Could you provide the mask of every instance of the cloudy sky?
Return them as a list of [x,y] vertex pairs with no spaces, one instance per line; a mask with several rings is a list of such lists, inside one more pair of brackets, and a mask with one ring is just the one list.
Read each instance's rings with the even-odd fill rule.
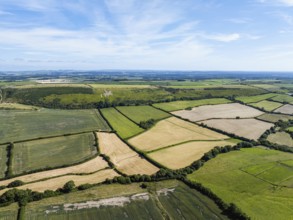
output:
[[0,70],[81,69],[88,70],[113,69],[145,69],[168,70],[252,70],[293,71],[293,0],[137,0],[0,0]]

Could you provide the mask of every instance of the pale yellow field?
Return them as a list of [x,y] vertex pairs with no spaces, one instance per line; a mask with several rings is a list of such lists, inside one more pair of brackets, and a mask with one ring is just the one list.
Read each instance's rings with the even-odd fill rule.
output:
[[195,161],[200,159],[204,154],[212,149],[217,146],[234,145],[234,144],[228,141],[196,141],[194,142],[190,142],[172,147],[153,152],[153,153],[148,154],[151,158],[163,165],[171,169],[179,169],[188,166]]
[[142,158],[128,146],[118,138],[116,134],[112,133],[106,133],[98,132],[97,135],[98,135],[99,145],[101,153],[105,154],[110,157],[111,161],[114,163],[118,170],[122,171],[124,173],[129,175],[138,174],[147,174],[149,175],[157,172],[159,169],[150,163],[146,160]]
[[285,114],[293,114],[293,105],[287,104],[275,110],[275,112],[279,112]]
[[[66,182],[73,180],[76,186],[83,184],[89,183],[90,184],[98,183],[102,182],[108,178],[110,179],[116,176],[120,176],[112,169],[106,169],[97,172],[93,174],[85,175],[68,175],[60,177],[58,177],[47,180],[31,183],[18,187],[16,188],[21,189],[30,189],[34,191],[42,192],[46,190],[55,190],[63,187]],[[6,191],[10,189],[7,188],[5,189],[0,191],[0,194],[2,194]]]
[[11,179],[0,181],[0,185],[7,185],[11,182],[15,181],[16,180],[20,180],[26,183],[31,182],[37,181],[58,176],[70,174],[92,173],[105,168],[109,166],[108,165],[107,162],[102,159],[103,158],[98,156],[98,157],[81,164],[64,168],[57,169],[40,172],[35,173],[17,177]]
[[26,105],[15,103],[0,103],[0,109],[9,109],[24,110],[37,110],[41,108],[34,106]]
[[149,151],[176,144],[192,140],[219,140],[228,139],[228,137],[219,133],[210,130],[185,121],[179,119],[175,117],[170,118],[166,119],[159,122],[153,127],[149,130],[137,136],[130,139],[129,143],[140,149],[145,151]]
[[193,110],[183,110],[172,112],[172,114],[174,114],[188,120],[193,121],[200,121],[208,119],[217,118],[234,118],[238,117],[243,118],[250,118],[258,116],[263,114],[264,113],[256,109],[237,103],[231,103],[229,104],[209,105],[197,107],[192,109]]
[[214,119],[205,121],[201,122],[211,127],[212,127],[225,131],[229,133],[232,133],[245,138],[257,140],[267,129],[271,128],[274,124],[254,119]]

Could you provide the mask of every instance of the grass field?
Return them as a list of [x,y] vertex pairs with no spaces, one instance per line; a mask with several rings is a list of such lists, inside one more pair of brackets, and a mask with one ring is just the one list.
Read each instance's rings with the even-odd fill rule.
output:
[[280,120],[287,121],[290,119],[292,120],[293,118],[293,116],[278,114],[266,114],[268,113],[264,114],[260,116],[256,117],[262,120],[274,123]]
[[[46,199],[38,202],[29,203],[26,208],[26,219],[42,219],[46,210],[48,219],[82,219],[86,220],[95,219],[163,219],[162,212],[166,213],[170,219],[197,219],[201,220],[208,219],[214,220],[223,219],[227,219],[221,212],[214,202],[196,191],[191,189],[182,183],[174,180],[154,183],[148,183],[149,189],[143,189],[138,186],[141,184],[121,185],[114,184],[112,185],[105,185],[97,187],[81,192],[77,192],[64,196]],[[150,188],[152,192],[148,192]],[[93,201],[88,203],[85,201]]]
[[216,128],[232,134],[235,134],[239,136],[244,137],[248,139],[252,139],[257,140],[265,131],[273,126],[273,124],[255,119],[213,119],[205,121],[201,122],[211,127]]
[[255,103],[250,103],[250,105],[260,108],[262,108],[267,111],[272,111],[282,106],[283,104],[276,102],[269,101],[265,100]]
[[[201,183],[210,189],[226,202],[233,202],[253,219],[276,219],[285,220],[289,219],[293,216],[293,212],[292,208],[293,204],[293,188],[288,188],[275,186],[266,180],[272,180],[276,182],[282,181],[283,175],[279,175],[274,169],[270,174],[270,168],[275,165],[277,166],[279,162],[291,160],[293,159],[293,154],[273,150],[269,150],[258,148],[253,148],[251,149],[243,149],[225,154],[221,154],[214,159],[209,161],[201,168],[199,170],[188,176],[189,179]],[[258,177],[259,170],[261,172],[266,169],[266,173],[262,174],[262,178]],[[292,175],[292,169],[287,171],[287,176]],[[244,171],[248,169],[253,170],[250,172]],[[283,169],[281,173],[285,173]],[[258,167],[251,167],[253,166],[260,166]]]
[[174,111],[184,109],[190,107],[195,107],[204,105],[208,105],[221,104],[230,103],[231,101],[227,99],[221,98],[212,98],[210,99],[195,100],[185,101],[177,101],[164,103],[160,103],[152,104],[156,107],[162,109],[166,111]]
[[110,157],[111,161],[116,165],[117,169],[128,175],[139,174],[146,174],[150,175],[156,173],[159,169],[150,163],[146,160],[142,158],[134,151],[117,137],[117,135],[113,133],[103,133],[99,132],[98,134],[99,145],[101,153],[105,154]]
[[150,106],[126,106],[124,107],[118,107],[116,108],[129,118],[136,122],[136,123],[140,123],[142,121],[146,121],[150,119],[158,120],[170,117],[170,114],[167,113],[154,108]]
[[0,103],[0,109],[15,110],[38,110],[39,108],[39,107],[27,105],[25,105],[17,103]]
[[278,95],[274,93],[270,93],[266,94],[253,96],[241,96],[236,98],[236,100],[242,101],[244,103],[254,103],[262,101],[276,96]]
[[5,177],[5,173],[7,169],[7,146],[5,145],[0,145],[0,178],[4,178]]
[[138,134],[139,133],[140,133],[144,130],[128,119],[120,113],[114,108],[107,108],[101,110],[104,116],[109,122],[113,128],[115,130],[116,130],[120,137],[124,138],[126,139]]
[[293,97],[288,95],[284,95],[286,94],[282,95],[278,95],[272,98],[270,98],[274,101],[282,102],[287,103],[293,104]]
[[0,110],[0,139],[2,143],[9,142],[32,139],[35,138],[66,134],[85,131],[101,130],[106,131],[110,130],[107,124],[102,118],[97,111],[93,110],[58,110],[42,109],[38,111],[29,111],[7,110]]
[[289,127],[288,130],[289,131],[293,132],[293,127]]
[[174,114],[185,119],[187,119],[191,121],[200,121],[213,118],[234,118],[238,117],[243,118],[249,118],[258,116],[264,113],[256,109],[237,103],[232,103],[230,104],[208,105],[194,108],[191,110],[183,110],[172,112]]
[[81,164],[80,164],[68,167],[51,170],[34,173],[13,178],[1,181],[0,180],[0,185],[7,185],[11,182],[15,181],[16,180],[20,180],[26,183],[43,180],[46,179],[59,176],[73,174],[87,174],[95,172],[108,167],[108,165],[106,161],[101,158],[103,157],[98,156],[94,158]]
[[291,147],[293,147],[293,141],[290,135],[291,134],[289,134],[285,132],[277,132],[273,134],[270,134],[267,139],[272,143],[275,143],[281,145],[285,145]]
[[130,139],[128,142],[141,150],[146,151],[150,151],[155,150],[160,148],[193,140],[219,140],[226,139],[229,137],[210,130],[185,121],[179,119],[174,117],[169,118],[159,122],[153,127],[149,130],[141,134]]
[[0,219],[3,220],[17,220],[18,208],[18,207],[17,203],[12,203],[14,204],[8,205],[10,206],[0,207]]
[[167,167],[171,169],[176,169],[183,168],[187,166],[188,166],[195,161],[200,159],[204,154],[205,153],[217,146],[234,145],[234,143],[228,140],[226,141],[198,141],[190,142],[178,145],[164,149],[156,151],[152,153],[148,154],[152,159]]
[[93,133],[87,133],[78,135],[64,136],[58,137],[19,143],[14,145],[13,152],[12,166],[12,170],[13,174],[19,174],[31,171],[49,167],[51,168],[66,165],[77,163],[85,160],[88,158],[93,156],[97,151],[95,144],[95,139]]
[[279,112],[285,114],[293,114],[293,105],[291,105],[287,104],[275,110],[275,112]]

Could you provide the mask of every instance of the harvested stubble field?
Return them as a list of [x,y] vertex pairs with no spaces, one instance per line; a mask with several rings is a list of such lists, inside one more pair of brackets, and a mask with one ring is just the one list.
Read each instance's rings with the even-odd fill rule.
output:
[[280,120],[287,121],[291,119],[292,121],[293,117],[293,116],[286,115],[280,114],[266,114],[268,113],[264,114],[260,116],[256,117],[259,119],[270,122],[274,123]]
[[285,132],[277,132],[273,134],[270,134],[267,139],[269,141],[272,143],[275,143],[281,145],[285,145],[291,147],[293,147],[293,141],[290,135],[291,134],[289,134]]
[[172,112],[174,114],[185,119],[187,119],[191,121],[200,121],[213,118],[234,118],[238,117],[243,118],[249,118],[258,116],[264,113],[256,109],[237,103],[232,103],[230,104],[208,105],[194,108],[191,110],[184,110]]
[[178,145],[160,150],[148,154],[152,159],[167,167],[171,169],[179,169],[188,166],[195,161],[200,159],[204,154],[212,149],[217,146],[234,145],[234,143],[228,140],[226,141],[194,141]]
[[185,121],[179,119],[175,117],[170,118],[166,119],[159,122],[153,127],[149,130],[141,134],[130,139],[129,143],[143,151],[150,151],[162,148],[168,146],[181,143],[188,141],[195,140],[219,140],[228,139],[228,137],[219,133],[210,130]]
[[279,112],[285,114],[293,114],[293,105],[286,104],[288,105],[285,105],[275,110],[275,112]]
[[7,154],[7,145],[0,145],[0,178],[4,178],[5,177],[5,173],[7,169],[7,159],[8,161]]
[[93,133],[86,133],[84,134],[73,135],[67,136],[62,136],[54,138],[50,138],[25,142],[18,143],[14,145],[13,151],[12,164],[12,174],[16,175],[30,171],[36,170],[49,167],[52,168],[76,163],[81,162],[91,157],[97,153],[97,150],[95,144],[95,138]]
[[273,126],[274,126],[274,124],[266,122],[261,121],[256,119],[212,119],[210,120],[202,121],[202,123],[214,128],[219,129],[232,134],[236,134],[238,136],[244,137],[248,139],[251,139],[256,140],[267,130]]
[[107,162],[101,157],[98,156],[93,159],[81,164],[73,166],[57,169],[39,172],[31,174],[21,176],[1,181],[0,180],[0,185],[7,185],[12,182],[16,180],[20,180],[26,183],[43,180],[46,179],[59,176],[71,174],[89,174],[107,168],[108,166]]
[[254,103],[262,101],[276,96],[278,95],[274,93],[270,93],[266,94],[253,96],[241,96],[236,98],[236,100],[238,100],[244,103]]
[[47,137],[66,134],[76,133],[86,131],[92,131],[96,130],[109,131],[110,129],[105,121],[101,116],[96,110],[61,110],[41,109],[37,111],[2,110],[0,110],[0,139],[2,143],[11,142],[43,137]]
[[284,104],[278,103],[280,102],[276,102],[264,100],[256,103],[250,103],[250,105],[260,108],[262,108],[267,111],[272,111],[282,106]]
[[110,157],[111,161],[114,163],[118,170],[122,171],[124,173],[129,175],[138,174],[146,174],[150,175],[156,173],[159,169],[141,157],[122,141],[118,138],[116,134],[112,133],[100,133],[99,131],[98,135],[99,145],[101,153],[105,154]]
[[[285,162],[293,160],[293,154],[273,150],[257,148],[250,148],[219,155],[215,158],[209,161],[201,168],[192,174],[188,176],[188,179],[201,183],[210,189],[218,196],[228,203],[234,202],[240,209],[246,213],[253,219],[265,220],[270,219],[290,219],[293,215],[293,188],[284,187],[280,187],[272,184],[271,181],[283,185],[282,181],[285,176],[289,177],[292,176],[292,170],[282,168],[279,164]],[[278,175],[280,170],[283,175]],[[263,174],[260,179],[260,174]]]
[[205,105],[210,105],[221,104],[230,103],[231,101],[227,99],[223,98],[213,98],[209,99],[196,100],[184,101],[177,101],[164,103],[160,103],[152,104],[156,107],[164,110],[169,112],[184,109],[190,107],[195,107]]
[[166,118],[171,116],[171,115],[163,111],[161,111],[157,109],[150,106],[124,106],[122,107],[117,107],[117,109],[129,118],[137,123],[139,123],[142,121],[146,121],[150,119],[158,120]]
[[144,130],[134,123],[124,116],[114,108],[104,108],[106,109],[101,109],[102,113],[104,116],[109,122],[113,128],[115,130],[116,130],[120,137],[127,139],[135,135],[144,131]]

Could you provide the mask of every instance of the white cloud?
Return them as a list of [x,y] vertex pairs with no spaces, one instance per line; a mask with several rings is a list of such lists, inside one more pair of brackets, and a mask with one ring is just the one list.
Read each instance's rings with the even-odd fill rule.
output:
[[223,34],[209,35],[205,35],[203,36],[204,38],[217,41],[226,42],[226,43],[234,41],[239,40],[241,36],[237,33],[232,33],[234,34]]

